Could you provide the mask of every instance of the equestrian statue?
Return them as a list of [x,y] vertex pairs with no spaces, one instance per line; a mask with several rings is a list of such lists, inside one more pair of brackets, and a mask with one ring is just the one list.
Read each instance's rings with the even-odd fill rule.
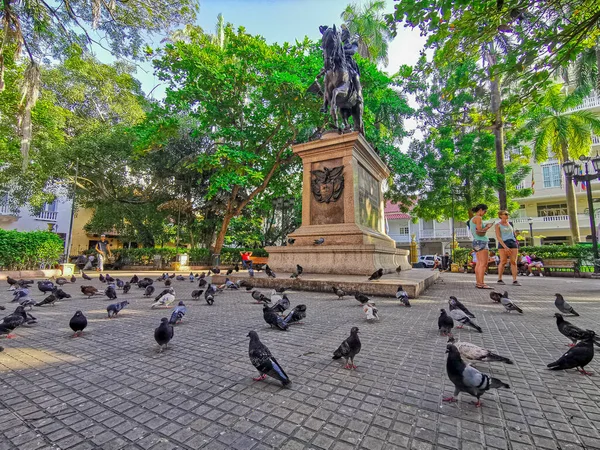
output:
[[[330,112],[334,125],[340,134],[349,132],[352,128],[348,121],[349,117],[353,118],[353,130],[364,134],[363,123],[363,100],[359,69],[353,56],[358,49],[358,44],[350,41],[350,34],[347,28],[343,26],[340,34],[334,25],[332,29],[327,26],[319,26],[322,37],[322,44],[324,67],[317,76],[309,91],[322,93],[324,98],[322,112]],[[338,111],[341,116],[343,126],[339,125]],[[318,81],[323,76],[323,89]]]

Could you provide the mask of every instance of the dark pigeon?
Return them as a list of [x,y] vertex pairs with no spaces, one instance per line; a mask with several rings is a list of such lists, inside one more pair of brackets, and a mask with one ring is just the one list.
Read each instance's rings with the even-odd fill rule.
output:
[[48,293],[53,291],[55,286],[54,285],[51,281],[39,281],[38,284],[38,289],[44,294]]
[[594,356],[594,342],[595,334],[593,331],[589,331],[588,335],[583,340],[573,347],[571,348],[556,361],[549,364],[546,366],[551,370],[566,370],[576,368],[581,374],[588,375],[593,375],[585,370],[584,367],[590,363]]
[[314,245],[322,245],[325,241],[325,239],[324,238],[320,238],[315,240],[314,241]]
[[35,304],[34,306],[39,306],[37,307],[48,305],[52,305],[53,307],[56,301],[57,301],[57,297],[53,294],[50,295],[41,301]]
[[350,336],[342,342],[342,343],[334,353],[332,359],[336,360],[344,357],[346,361],[345,369],[356,369],[357,367],[354,363],[354,357],[360,352],[361,348],[361,343],[358,335],[359,331],[358,327],[352,327],[351,329]]
[[570,314],[576,316],[580,316],[567,301],[565,301],[562,295],[558,293],[556,293],[555,305],[560,312],[564,314]]
[[127,294],[130,290],[131,289],[131,285],[130,282],[125,282],[123,288],[123,294]]
[[138,276],[134,274],[134,276],[130,279],[129,283],[132,284],[137,284],[139,282],[139,278]]
[[207,280],[204,278],[200,278],[198,286],[199,287],[201,288],[207,285]]
[[290,277],[291,278],[298,278],[303,272],[303,267],[299,265],[296,265],[296,270],[294,271]]
[[288,326],[284,319],[281,318],[277,313],[273,311],[265,304],[263,308],[263,317],[266,323],[270,325],[271,328],[274,327],[277,329],[285,331],[287,330]]
[[154,333],[154,337],[157,343],[160,347],[160,352],[167,348],[168,344],[174,336],[174,329],[167,318],[162,318],[160,325],[156,328]]
[[441,314],[438,319],[438,326],[440,334],[444,336],[450,336],[452,335],[451,331],[454,326],[454,322],[452,317],[448,316],[445,309],[440,309]]
[[56,279],[56,284],[60,286],[62,286],[70,282],[65,278],[63,277],[60,277]]
[[52,293],[58,298],[56,299],[61,300],[67,298],[72,298],[72,296],[71,295],[66,293],[61,289],[57,289]]
[[257,333],[254,331],[250,331],[247,336],[250,338],[249,349],[249,354],[250,360],[254,367],[258,370],[261,375],[258,377],[252,379],[258,381],[264,380],[267,376],[269,376],[281,382],[284,387],[289,387],[292,383],[288,376],[269,350],[260,340]]
[[83,331],[87,326],[87,319],[84,314],[80,311],[76,311],[75,315],[71,319],[69,323],[70,328],[72,329],[74,333],[72,337],[77,337],[81,335]]
[[502,294],[497,292],[491,292],[489,295],[492,300],[497,303],[499,303],[501,302]]
[[103,283],[107,280],[106,279],[104,275],[102,274],[100,274],[99,277],[99,281]]
[[146,297],[150,297],[154,294],[155,290],[155,287],[152,285],[148,285],[145,289],[145,291],[143,295]]
[[286,295],[287,294],[284,294],[281,299],[280,299],[275,303],[271,309],[272,311],[282,313],[290,307],[290,302]]
[[[560,313],[555,313],[556,321],[559,332],[571,340],[573,342],[568,345],[572,347],[579,341],[587,340],[591,333],[595,333],[590,330],[584,330],[576,326],[565,320]],[[600,346],[600,339],[594,335],[593,339],[596,345]]]
[[92,280],[92,278],[83,272],[81,272],[81,275],[83,279],[88,281]]
[[125,283],[121,279],[117,278],[115,282],[116,282],[116,287],[120,289],[122,289],[124,287]]
[[379,279],[383,276],[383,270],[384,269],[380,268],[371,275],[368,279],[370,281],[375,281]]
[[76,279],[75,275],[72,275],[71,279],[70,280],[71,283],[75,283],[77,279]]
[[455,296],[450,296],[448,302],[450,311],[457,309],[458,309],[465,313],[468,317],[472,318],[476,318],[475,317]]
[[449,379],[455,386],[454,395],[442,400],[446,402],[455,402],[460,392],[465,392],[477,398],[476,407],[481,407],[480,396],[490,389],[496,389],[501,387],[509,389],[509,385],[496,378],[491,377],[464,363],[461,358],[459,350],[452,344],[447,344],[447,350],[448,356],[446,366]]
[[193,290],[191,296],[193,300],[199,300],[200,297],[204,291],[205,290],[200,289],[198,290]]
[[359,292],[355,293],[355,299],[364,305],[365,304],[370,300],[367,296]]
[[110,284],[106,287],[105,294],[108,298],[108,299],[113,300],[117,299],[117,294],[114,285]]
[[343,298],[346,294],[344,291],[334,286],[333,285],[332,290],[338,297],[338,299],[343,299]]
[[306,305],[302,304],[300,304],[293,308],[288,314],[284,320],[287,324],[300,323],[300,321],[306,317]]
[[276,278],[276,275],[267,264],[265,268],[265,273],[266,273],[268,277],[272,278]]
[[95,295],[98,294],[98,289],[92,286],[81,286],[80,288],[82,293],[88,297],[89,298],[90,298]]

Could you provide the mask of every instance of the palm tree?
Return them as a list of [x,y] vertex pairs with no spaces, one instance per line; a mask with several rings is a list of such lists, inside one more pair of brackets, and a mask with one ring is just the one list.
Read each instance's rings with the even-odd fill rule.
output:
[[341,17],[344,21],[351,35],[358,35],[358,51],[361,56],[377,63],[388,64],[388,44],[392,37],[384,17],[385,1],[381,0],[369,2],[364,8],[357,4],[349,4],[342,13]]
[[[569,111],[582,103],[583,96],[580,90],[567,94],[562,91],[561,85],[553,85],[547,90],[539,104],[534,107],[531,120],[525,126],[534,131],[534,157],[537,162],[543,162],[549,158],[549,148],[561,164],[570,158],[576,159],[580,157],[589,155],[592,142],[592,133],[600,134],[600,117],[589,111]],[[580,236],[577,215],[577,208],[574,189],[571,182],[566,182],[565,186],[567,206],[569,221],[573,242],[580,242]]]

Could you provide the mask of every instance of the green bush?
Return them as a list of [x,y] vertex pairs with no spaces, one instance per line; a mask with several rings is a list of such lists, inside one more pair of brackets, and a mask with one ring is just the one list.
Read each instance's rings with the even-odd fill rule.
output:
[[581,244],[577,245],[555,245],[531,246],[521,247],[519,251],[530,255],[533,254],[543,259],[554,259],[573,258],[577,259],[580,265],[593,265],[593,253],[592,246],[588,244]]
[[459,248],[461,247],[454,249],[454,260],[453,262],[461,266],[464,266],[468,261],[471,251],[472,253],[472,248]]
[[64,249],[64,242],[59,236],[53,233],[45,231],[33,231],[29,232],[9,231],[0,229],[0,269],[5,270],[29,270],[39,268],[42,263],[47,266],[57,265]]

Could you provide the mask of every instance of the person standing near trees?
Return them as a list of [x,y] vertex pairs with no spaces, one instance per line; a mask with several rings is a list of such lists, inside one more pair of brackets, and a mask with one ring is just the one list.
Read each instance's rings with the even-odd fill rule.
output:
[[502,278],[505,265],[509,261],[514,286],[521,286],[517,279],[517,267],[518,245],[514,230],[510,223],[508,222],[509,214],[507,210],[501,210],[498,214],[500,219],[499,223],[495,225],[495,232],[498,245],[498,251],[500,255],[500,261],[498,265],[498,284],[505,284]]
[[244,269],[252,268],[252,260],[249,258],[252,256],[252,252],[251,252],[245,251],[247,252],[240,252],[240,253],[242,260],[242,265]]
[[487,269],[489,257],[489,251],[488,247],[489,239],[486,235],[487,231],[495,224],[491,222],[484,227],[482,218],[487,213],[488,207],[484,204],[477,204],[471,211],[476,215],[468,221],[469,228],[474,239],[472,243],[474,252],[476,252],[477,262],[475,269],[476,281],[476,287],[479,289],[491,289],[491,287],[485,284],[484,279],[485,273]]
[[107,252],[109,257],[112,256],[110,249],[110,243],[106,239],[105,234],[102,234],[100,239],[97,243],[95,249],[98,254],[98,265],[97,270],[101,272],[103,271],[103,265]]

